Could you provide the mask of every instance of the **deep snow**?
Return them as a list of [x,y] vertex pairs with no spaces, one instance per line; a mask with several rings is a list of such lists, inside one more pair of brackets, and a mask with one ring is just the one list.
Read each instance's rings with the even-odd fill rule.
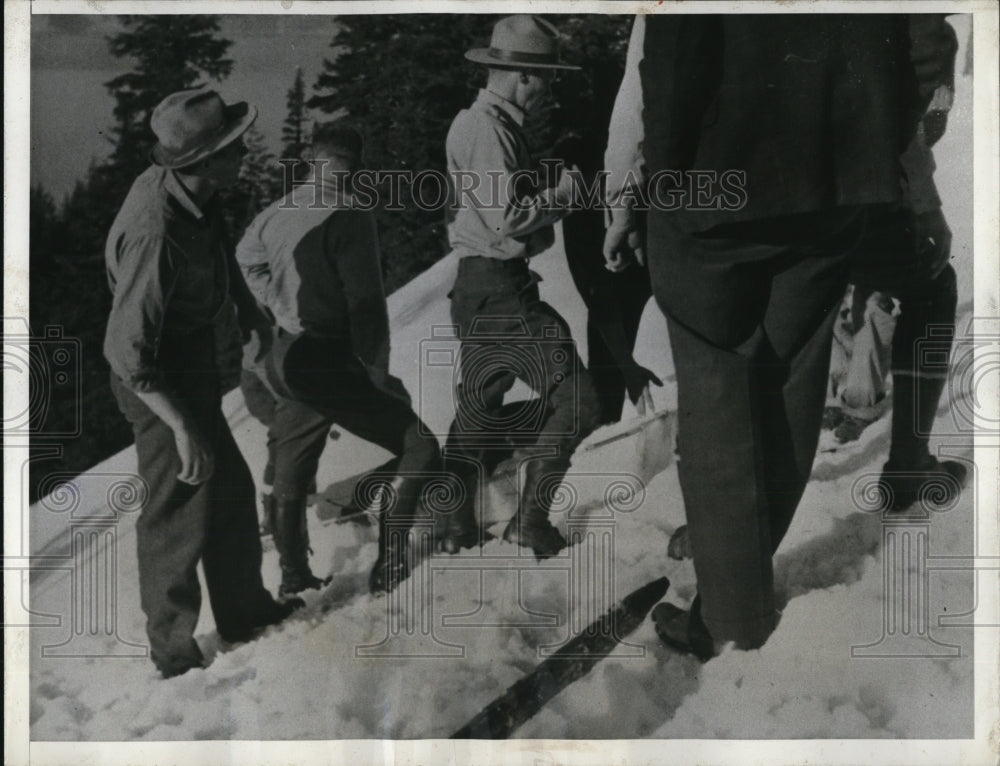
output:
[[[314,510],[310,515],[314,571],[335,575],[328,590],[307,594],[308,609],[246,645],[222,645],[206,607],[196,634],[210,665],[173,680],[160,681],[146,657],[43,657],[43,647],[64,642],[75,624],[109,624],[107,617],[71,614],[71,570],[60,569],[33,574],[30,606],[37,615],[63,615],[62,623],[31,631],[31,739],[42,740],[337,739],[446,737],[540,661],[546,646],[557,645],[600,613],[599,596],[571,585],[585,562],[536,562],[496,539],[477,552],[446,560],[426,559],[411,579],[434,639],[417,629],[392,645],[406,657],[367,656],[408,613],[394,600],[367,596],[365,582],[376,552],[374,528],[321,523]],[[855,483],[880,469],[888,447],[888,421],[883,418],[852,445],[818,454],[812,480],[776,561],[776,579],[784,613],[776,633],[759,652],[727,652],[703,666],[662,647],[648,620],[590,674],[558,695],[514,735],[527,738],[771,738],[968,738],[973,729],[973,629],[960,625],[940,626],[937,618],[968,613],[977,604],[972,573],[934,568],[948,556],[973,556],[975,501],[971,483],[954,507],[907,526],[912,539],[925,534],[930,548],[930,572],[918,556],[898,568],[882,544],[886,526],[880,516],[857,508]],[[616,599],[663,574],[672,580],[667,599],[686,607],[696,588],[691,563],[666,559],[667,539],[684,518],[675,466],[648,476],[633,436],[602,450],[579,451],[568,479],[583,501],[599,497],[611,474],[634,474],[647,482],[640,507],[613,515],[613,586]],[[452,414],[448,371],[421,369],[421,342],[431,340],[431,327],[449,323],[446,298],[455,264],[448,258],[390,297],[394,372],[403,379],[432,429],[444,432]],[[939,186],[954,235],[953,251],[960,287],[959,334],[972,314],[971,78],[960,75],[948,131],[937,148]],[[882,642],[886,571],[910,572],[928,586],[925,609],[900,626],[918,630],[917,617],[929,616],[933,640],[918,643],[926,657],[852,657],[852,647],[878,644],[875,654],[893,653],[900,644]],[[117,636],[79,636],[71,646],[96,655],[144,643],[143,617],[138,605],[133,513],[122,513],[116,528]],[[564,314],[577,338],[584,338],[585,315],[558,244],[535,262],[544,297]],[[671,407],[675,395],[664,320],[651,302],[643,321],[636,357],[667,381],[656,397],[659,408]],[[345,433],[324,452],[319,488],[383,462],[389,455]],[[38,506],[31,510],[33,552],[66,556],[70,549],[67,515]],[[225,402],[238,441],[256,477],[264,467],[264,429],[248,415],[236,391]],[[82,509],[102,509],[109,475],[134,471],[134,452],[130,448],[78,479]],[[973,459],[970,435],[932,440],[961,460]],[[278,581],[276,553],[265,553],[265,582],[274,590]],[[955,431],[947,402],[943,402],[937,431]],[[961,70],[967,20],[958,19]],[[500,524],[504,512],[490,506],[487,519]],[[591,510],[591,529],[607,521]]]

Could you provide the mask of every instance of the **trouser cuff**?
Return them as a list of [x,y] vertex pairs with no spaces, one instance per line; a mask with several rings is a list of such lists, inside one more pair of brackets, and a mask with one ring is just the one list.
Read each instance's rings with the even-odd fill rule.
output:
[[775,610],[769,614],[752,619],[730,620],[715,619],[702,612],[702,620],[714,640],[719,641],[733,641],[742,649],[755,649],[763,645],[777,626],[778,614]]

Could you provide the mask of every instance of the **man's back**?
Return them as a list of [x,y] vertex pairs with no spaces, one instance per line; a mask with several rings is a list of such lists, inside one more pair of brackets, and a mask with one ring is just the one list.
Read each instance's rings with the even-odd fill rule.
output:
[[237,249],[237,259],[255,296],[272,311],[279,325],[292,333],[307,329],[323,335],[347,338],[350,333],[350,316],[357,294],[384,301],[374,217],[370,211],[355,210],[332,188],[308,184],[299,187],[261,212],[248,228]]
[[910,58],[907,15],[791,15],[649,16],[641,68],[644,97],[645,153],[649,173],[664,169],[746,172],[746,204],[739,210],[702,210],[685,213],[680,224],[690,230],[702,230],[719,223],[766,218],[841,206],[899,201],[900,189],[899,157],[918,120],[916,83]]

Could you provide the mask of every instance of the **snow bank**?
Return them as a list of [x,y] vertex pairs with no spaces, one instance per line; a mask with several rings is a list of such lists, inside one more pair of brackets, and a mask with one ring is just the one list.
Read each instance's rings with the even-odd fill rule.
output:
[[[692,564],[666,559],[668,536],[684,519],[675,466],[648,480],[640,507],[614,515],[610,565],[599,557],[575,565],[567,558],[540,563],[495,538],[479,552],[423,560],[399,598],[371,598],[364,585],[376,553],[374,528],[326,524],[310,513],[314,571],[335,576],[328,590],[307,594],[308,609],[248,644],[222,645],[205,608],[196,634],[211,664],[170,681],[157,680],[152,664],[129,644],[144,645],[132,535],[135,514],[124,514],[115,526],[117,538],[113,631],[66,641],[72,622],[73,572],[66,567],[34,576],[31,604],[37,614],[64,615],[60,625],[32,630],[31,735],[34,740],[120,740],[441,738],[449,735],[607,606],[608,594],[574,586],[574,566],[589,566],[619,597],[664,574],[672,580],[668,599],[686,606],[695,593]],[[755,652],[728,652],[704,666],[666,650],[648,620],[589,675],[566,689],[515,734],[527,738],[958,738],[972,736],[973,630],[961,624],[942,626],[937,618],[968,613],[977,603],[970,573],[930,569],[919,558],[900,564],[885,550],[887,524],[852,501],[859,481],[880,468],[889,443],[886,421],[869,429],[858,442],[818,456],[812,481],[776,563],[776,580],[783,607],[782,623],[764,648]],[[419,351],[449,319],[447,299],[455,263],[447,258],[390,297],[394,372],[404,380],[430,427],[443,433],[452,415],[449,377],[423,378]],[[948,133],[938,146],[939,182],[953,229],[964,323],[971,313],[971,82],[961,75]],[[925,631],[924,657],[891,656],[900,646],[884,637],[892,606],[886,598],[886,572],[908,573],[927,586],[921,613],[931,625],[905,624]],[[912,527],[911,535],[929,541],[930,562],[974,553],[974,496],[968,488],[954,507]],[[564,314],[577,338],[585,338],[585,316],[558,245],[535,262],[544,296]],[[667,382],[656,395],[659,407],[672,406],[676,396],[663,317],[650,303],[640,333],[637,358]],[[345,433],[326,449],[318,478],[320,488],[383,462],[389,455]],[[596,493],[586,477],[635,466],[635,438],[599,452],[578,452],[570,477],[586,500]],[[239,443],[256,476],[264,468],[264,432],[233,394],[225,403]],[[43,508],[33,508],[48,551],[70,551],[64,515],[61,530]],[[265,581],[274,589],[279,579],[275,552],[265,554]],[[107,471],[132,471],[135,453],[125,450]],[[951,452],[971,460],[970,439],[948,439]],[[601,526],[600,509],[585,513],[590,530]],[[60,643],[78,652],[72,657],[54,657]],[[581,520],[565,512],[556,519],[563,527]],[[947,432],[950,416],[943,406],[939,426]]]

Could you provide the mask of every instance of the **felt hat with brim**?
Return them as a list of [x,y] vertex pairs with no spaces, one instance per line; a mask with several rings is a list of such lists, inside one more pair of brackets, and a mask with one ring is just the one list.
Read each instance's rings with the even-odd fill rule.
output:
[[580,67],[562,63],[559,58],[558,33],[553,25],[537,16],[525,15],[515,15],[499,20],[494,27],[489,48],[474,48],[465,53],[466,59],[489,66],[522,69],[546,69],[579,70]]
[[151,153],[151,158],[157,165],[174,169],[194,164],[224,148],[242,135],[257,118],[257,108],[244,102],[227,105],[214,90],[193,89],[176,92],[166,97],[155,109],[151,118],[151,127],[158,140]]

